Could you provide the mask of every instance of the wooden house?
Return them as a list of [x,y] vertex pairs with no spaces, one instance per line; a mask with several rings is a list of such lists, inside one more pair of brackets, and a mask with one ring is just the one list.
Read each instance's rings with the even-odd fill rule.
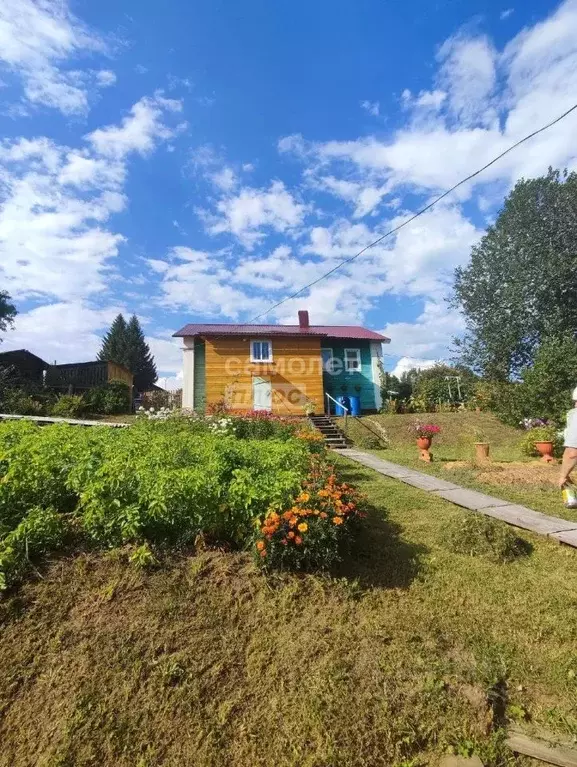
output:
[[45,384],[50,388],[62,391],[80,392],[93,388],[97,388],[113,381],[121,381],[125,383],[132,389],[133,383],[133,376],[128,369],[121,365],[108,361],[94,361],[90,362],[61,364],[50,366],[46,374]]
[[188,324],[173,335],[183,339],[184,350],[183,407],[202,411],[207,406],[222,402],[231,410],[263,410],[282,415],[302,415],[308,406],[318,413],[338,408],[335,401],[346,397],[349,404],[353,403],[357,412],[368,412],[380,409],[380,364],[383,343],[388,343],[389,339],[374,331],[356,326],[310,326],[308,311],[299,311],[299,325]]
[[0,369],[10,369],[14,372],[14,376],[21,382],[31,383],[39,386],[43,386],[44,373],[49,367],[48,363],[36,355],[24,349],[0,352]]

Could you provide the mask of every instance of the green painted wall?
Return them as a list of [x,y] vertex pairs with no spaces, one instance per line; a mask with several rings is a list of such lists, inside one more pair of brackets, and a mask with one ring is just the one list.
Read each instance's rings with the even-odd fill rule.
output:
[[[333,359],[340,359],[339,370],[343,371],[336,374],[323,373],[324,390],[336,398],[344,394],[361,396],[361,410],[371,410],[376,408],[374,385],[372,379],[370,341],[344,341],[327,339],[321,343],[322,348],[333,348]],[[344,368],[345,348],[358,348],[361,352],[361,371],[346,372]],[[346,392],[343,392],[342,386],[346,386]],[[360,393],[355,387],[360,386]]]
[[206,377],[205,354],[205,342],[195,338],[194,357],[194,410],[198,412],[204,412],[206,400]]

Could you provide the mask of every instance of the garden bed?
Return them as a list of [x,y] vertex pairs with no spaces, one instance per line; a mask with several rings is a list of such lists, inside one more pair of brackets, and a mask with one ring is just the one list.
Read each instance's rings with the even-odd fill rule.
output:
[[80,550],[136,545],[132,560],[141,567],[154,563],[159,548],[176,549],[192,545],[198,538],[230,549],[253,547],[263,567],[328,567],[339,559],[341,547],[353,531],[354,518],[358,517],[353,491],[339,484],[326,458],[321,436],[298,422],[260,415],[248,418],[231,417],[144,419],[126,429],[97,428],[89,429],[63,424],[40,427],[25,421],[0,423],[0,591],[20,582],[44,556],[65,548]]
[[54,765],[113,767],[180,765],[253,767],[319,765],[426,767],[449,750],[462,754],[478,753],[487,767],[530,764],[505,749],[503,726],[509,721],[531,721],[564,736],[577,736],[577,606],[577,554],[541,538],[523,534],[533,551],[504,565],[482,557],[454,553],[447,547],[446,528],[468,514],[439,498],[424,498],[421,492],[339,458],[338,474],[368,495],[368,514],[352,552],[333,576],[288,574],[262,576],[249,553],[204,551],[192,556],[167,553],[154,569],[136,569],[127,563],[124,549],[60,558],[42,570],[43,578],[30,580],[0,604],[0,766]]

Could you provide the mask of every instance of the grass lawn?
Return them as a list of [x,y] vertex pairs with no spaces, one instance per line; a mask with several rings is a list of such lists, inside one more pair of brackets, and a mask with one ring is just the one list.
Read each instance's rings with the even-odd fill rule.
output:
[[[573,520],[577,520],[577,510],[567,510],[562,503],[561,494],[555,485],[560,468],[556,465],[547,465],[535,458],[527,458],[518,447],[524,432],[502,424],[493,414],[465,412],[415,415],[381,415],[348,420],[348,435],[354,441],[368,434],[366,427],[373,428],[371,422],[376,421],[385,427],[390,439],[390,447],[386,450],[372,450],[368,451],[383,458],[510,501],[524,505],[547,514]],[[434,457],[433,463],[427,464],[420,460],[414,438],[407,429],[417,418],[423,422],[437,423],[441,428],[441,433],[434,438],[431,450]],[[477,466],[474,461],[475,430],[481,430],[490,444],[491,463]],[[344,421],[340,418],[340,427],[344,427]]]
[[561,734],[577,737],[577,552],[539,537],[523,536],[534,546],[531,555],[502,566],[449,552],[443,534],[448,521],[468,512],[339,458],[345,478],[367,493],[371,508],[363,533],[345,567],[333,577],[284,575],[267,579],[256,570],[247,554],[207,551],[166,561],[157,569],[145,573],[128,566],[121,555],[83,555],[54,561],[34,580],[0,602],[0,766],[5,767],[101,766],[290,767],[413,767],[430,764],[449,748],[461,753],[479,752],[487,765],[533,764],[506,753],[498,732],[507,717],[529,719]]

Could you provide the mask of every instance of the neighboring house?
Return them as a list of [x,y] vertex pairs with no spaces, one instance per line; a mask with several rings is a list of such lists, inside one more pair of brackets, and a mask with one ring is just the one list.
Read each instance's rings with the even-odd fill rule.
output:
[[0,353],[0,368],[5,369],[9,368],[13,370],[15,375],[22,381],[33,383],[39,386],[43,386],[44,372],[50,367],[47,363],[36,355],[24,349],[9,351]]
[[310,326],[308,311],[299,311],[299,325],[188,324],[173,335],[184,339],[183,407],[202,411],[207,406],[223,402],[231,409],[244,410],[250,409],[267,410],[280,415],[302,414],[307,403],[311,401],[317,413],[326,412],[329,395],[336,399],[343,395],[359,397],[362,411],[375,411],[381,407],[379,363],[382,357],[382,343],[389,343],[389,339],[371,330],[355,326]]
[[133,384],[133,376],[127,368],[112,362],[102,361],[92,361],[94,362],[72,363],[49,366],[45,380],[46,386],[64,391],[79,392],[102,386],[112,381],[122,381],[132,388]]

